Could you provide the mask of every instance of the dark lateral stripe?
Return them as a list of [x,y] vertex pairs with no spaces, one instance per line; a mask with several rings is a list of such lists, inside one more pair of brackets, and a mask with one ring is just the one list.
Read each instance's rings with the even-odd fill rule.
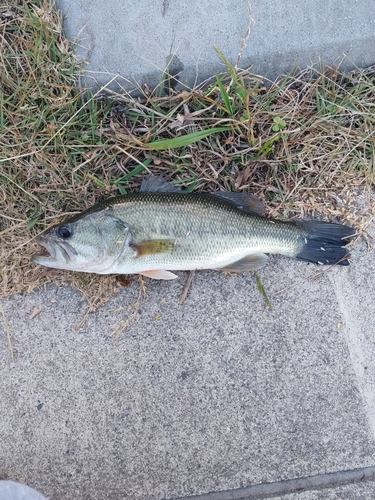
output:
[[243,488],[232,490],[217,492],[213,492],[197,496],[181,497],[176,500],[241,500],[260,499],[278,495],[290,494],[295,492],[312,490],[324,487],[328,488],[336,487],[350,483],[375,479],[375,466],[371,466],[363,468],[317,475],[271,483],[258,484]]

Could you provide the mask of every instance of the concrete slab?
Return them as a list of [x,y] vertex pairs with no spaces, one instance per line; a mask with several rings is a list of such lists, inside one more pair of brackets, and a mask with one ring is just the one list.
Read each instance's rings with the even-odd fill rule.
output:
[[169,54],[176,54],[184,68],[180,75],[181,82],[189,87],[223,70],[215,51],[216,45],[235,65],[242,50],[241,67],[253,66],[253,72],[272,78],[289,71],[296,63],[304,68],[322,59],[327,65],[335,65],[341,62],[345,53],[347,58],[342,67],[347,69],[354,66],[365,67],[375,63],[375,45],[374,22],[371,9],[365,0],[317,0],[313,3],[308,0],[290,0],[286,3],[275,0],[250,0],[232,1],[192,0],[185,2],[166,0],[135,2],[119,0],[110,0],[104,3],[99,0],[57,0],[56,4],[66,16],[65,30],[68,37],[80,40],[78,54],[88,60],[88,82],[105,84],[115,75],[120,75],[119,84],[127,89],[146,82],[153,88],[159,83]]
[[[0,473],[12,480],[22,481],[54,499],[166,499],[183,497],[374,465],[373,399],[367,395],[371,390],[375,364],[371,358],[372,338],[357,325],[363,309],[356,310],[355,299],[341,305],[342,296],[336,297],[335,290],[347,289],[360,302],[372,293],[374,252],[367,254],[364,245],[359,245],[353,253],[353,267],[336,269],[313,280],[307,278],[319,270],[315,266],[282,258],[273,258],[270,265],[259,273],[273,304],[273,311],[268,310],[251,273],[229,278],[214,272],[198,272],[185,306],[178,305],[184,274],[174,282],[147,281],[148,297],[142,301],[138,316],[118,339],[110,338],[111,326],[127,318],[138,293],[136,282],[124,289],[101,310],[91,316],[78,332],[71,331],[87,309],[77,292],[51,286],[25,297],[18,296],[3,302],[17,359],[11,363],[3,324],[0,328],[0,389],[3,396],[0,412]],[[366,364],[369,375],[361,375],[358,351]],[[370,322],[375,310],[369,298],[367,318]],[[33,320],[28,317],[35,306],[42,310]],[[355,295],[359,287],[364,295]]]
[[[358,384],[374,436],[375,433],[375,313],[373,293],[375,270],[375,261],[373,251],[369,253],[367,248],[363,245],[355,252],[356,264],[351,268],[349,280],[344,279],[343,275],[337,272],[329,275],[338,303],[346,327],[343,333],[350,352],[353,367],[356,373]],[[375,237],[373,229],[370,234]]]

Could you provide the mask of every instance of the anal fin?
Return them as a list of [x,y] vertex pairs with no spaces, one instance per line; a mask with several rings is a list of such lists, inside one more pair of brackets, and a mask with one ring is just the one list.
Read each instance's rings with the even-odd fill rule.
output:
[[239,260],[219,269],[220,270],[225,272],[229,272],[238,273],[244,271],[254,271],[259,269],[266,265],[268,258],[266,254],[259,252],[249,255]]
[[167,280],[177,279],[177,275],[169,271],[163,270],[146,270],[148,271],[139,272],[138,274],[154,279]]

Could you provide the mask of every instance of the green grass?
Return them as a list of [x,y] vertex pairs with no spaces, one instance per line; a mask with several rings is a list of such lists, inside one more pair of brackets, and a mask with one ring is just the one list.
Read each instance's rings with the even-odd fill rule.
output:
[[369,217],[356,207],[356,198],[365,196],[375,179],[375,140],[374,135],[375,69],[359,70],[346,74],[335,68],[326,68],[319,73],[311,70],[295,71],[276,82],[266,82],[245,70],[236,70],[218,48],[218,57],[226,69],[225,74],[215,75],[213,83],[190,90],[175,90],[170,85],[168,95],[158,90],[135,99],[125,92],[121,94],[101,89],[95,94],[74,85],[80,68],[74,54],[74,48],[62,35],[60,15],[44,0],[17,2],[7,0],[0,5],[0,173],[1,296],[6,296],[51,281],[58,283],[68,282],[85,291],[101,287],[103,298],[114,286],[114,279],[37,268],[30,263],[30,255],[38,250],[33,238],[58,219],[84,209],[103,197],[138,189],[144,174],[160,174],[189,190],[231,190],[252,191],[266,204],[268,215],[283,218],[319,213],[332,219],[345,219],[359,228],[365,227]]

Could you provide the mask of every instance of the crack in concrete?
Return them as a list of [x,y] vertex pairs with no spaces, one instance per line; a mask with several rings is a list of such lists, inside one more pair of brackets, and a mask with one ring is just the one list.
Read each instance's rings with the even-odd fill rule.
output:
[[186,497],[181,497],[177,500],[244,500],[268,498],[271,496],[289,494],[295,492],[312,490],[324,487],[327,488],[341,486],[347,484],[375,480],[375,465],[363,468],[329,473],[282,481],[271,483],[258,484],[243,488],[232,490],[217,492],[212,492],[202,495]]
[[346,277],[341,273],[328,275],[333,286],[336,297],[344,323],[344,332],[345,338],[349,351],[353,368],[356,375],[359,391],[361,395],[369,426],[371,430],[373,438],[375,439],[375,372],[371,361],[373,354],[373,350],[366,335],[371,328],[372,320],[364,311],[368,311],[364,299],[360,294],[361,291],[356,288],[347,276]]

